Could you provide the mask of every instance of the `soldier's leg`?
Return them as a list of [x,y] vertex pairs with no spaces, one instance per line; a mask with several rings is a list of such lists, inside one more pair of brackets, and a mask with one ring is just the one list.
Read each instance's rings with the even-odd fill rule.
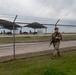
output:
[[62,55],[60,55],[59,46],[61,44],[57,43],[56,47],[57,46],[56,50],[57,48],[57,55],[60,56]]
[[60,56],[59,47],[59,43],[55,43],[54,45],[53,43],[54,48],[53,59],[54,57],[55,59],[56,55]]
[[60,55],[61,57],[60,52],[58,49],[57,53],[60,58]]
[[55,49],[53,54],[54,58],[57,54],[57,51]]
[[53,55],[52,59],[56,57],[57,53],[56,46],[55,42],[53,45],[54,49]]

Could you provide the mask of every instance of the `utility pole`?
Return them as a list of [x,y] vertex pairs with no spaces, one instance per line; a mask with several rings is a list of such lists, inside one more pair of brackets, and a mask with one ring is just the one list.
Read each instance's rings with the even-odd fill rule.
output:
[[15,59],[15,22],[17,18],[18,15],[16,15],[13,22],[13,51],[14,61]]
[[55,24],[55,28],[56,28],[58,23],[60,20],[59,18]]

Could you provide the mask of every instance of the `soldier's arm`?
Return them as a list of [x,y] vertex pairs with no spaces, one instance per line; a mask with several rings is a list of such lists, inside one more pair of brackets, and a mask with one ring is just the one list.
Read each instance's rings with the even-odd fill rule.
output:
[[59,39],[62,40],[62,34],[60,33]]

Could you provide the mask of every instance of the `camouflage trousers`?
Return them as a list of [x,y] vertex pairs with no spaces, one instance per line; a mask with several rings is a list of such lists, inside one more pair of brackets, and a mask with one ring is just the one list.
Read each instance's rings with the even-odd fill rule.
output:
[[53,43],[54,51],[53,56],[57,56],[56,55],[60,56],[59,48],[60,44],[58,41],[57,43]]

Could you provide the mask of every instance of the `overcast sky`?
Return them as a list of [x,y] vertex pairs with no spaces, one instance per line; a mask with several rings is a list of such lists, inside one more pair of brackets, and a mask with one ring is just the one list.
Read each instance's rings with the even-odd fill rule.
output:
[[15,14],[23,15],[27,16],[25,15],[31,16],[35,16],[49,18],[54,18],[69,19],[76,19],[76,0],[0,0],[0,13]]
[[[15,15],[18,14],[16,15],[31,16],[35,17],[50,18],[59,19],[63,20],[64,19],[63,23],[64,21],[65,23],[63,24],[67,23],[68,24],[76,24],[76,0],[0,0],[0,15],[3,14],[11,14]],[[65,21],[66,20],[68,21]]]

